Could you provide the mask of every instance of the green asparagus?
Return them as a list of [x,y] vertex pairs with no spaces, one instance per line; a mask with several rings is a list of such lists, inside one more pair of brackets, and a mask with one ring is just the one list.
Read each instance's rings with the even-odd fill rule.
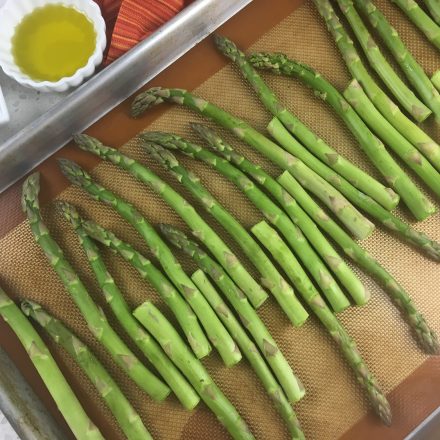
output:
[[284,172],[278,179],[279,183],[290,193],[317,224],[342,248],[345,253],[379,282],[390,297],[401,310],[422,348],[427,352],[432,354],[436,354],[440,352],[439,342],[435,333],[428,325],[422,315],[417,310],[408,294],[388,272],[370,255],[360,246],[334,221],[328,216],[302,188],[302,187],[290,173]]
[[86,321],[91,332],[99,342],[103,344],[114,360],[138,386],[155,400],[159,401],[164,400],[171,390],[139,361],[109,324],[102,310],[96,306],[86,288],[70,264],[64,256],[63,251],[51,236],[41,217],[38,196],[40,187],[39,182],[39,173],[34,173],[27,178],[23,185],[22,204],[23,210],[27,215],[30,227],[35,240],[45,254],[50,264],[61,280],[65,288],[77,306]]
[[239,170],[215,154],[176,135],[157,132],[148,132],[141,135],[144,140],[156,142],[167,148],[178,149],[188,155],[203,161],[216,169],[235,184],[268,219],[281,230],[283,234],[321,288],[336,311],[341,311],[348,307],[350,303],[344,294],[326,266],[305,238],[301,231],[275,203]]
[[[92,180],[90,175],[72,161],[61,159],[59,163],[61,170],[70,182],[80,187],[90,194],[92,198],[106,203],[112,207],[129,223],[137,230],[159,261],[169,277],[192,308],[197,316],[196,318],[189,307],[184,307],[184,302],[181,297],[175,295],[171,296],[173,300],[178,301],[180,305],[179,310],[175,310],[176,315],[194,352],[199,359],[210,353],[211,347],[200,326],[197,317],[203,325],[203,319],[205,310],[204,301],[200,301],[200,293],[182,269],[171,251],[154,229],[135,207],[113,193]],[[204,321],[209,326],[210,322]]]
[[[138,116],[151,107],[166,101],[184,105],[212,119],[229,130],[240,139],[244,141],[264,154],[268,154],[273,148],[279,148],[276,144],[255,130],[242,120],[237,118],[211,103],[182,89],[174,89],[152,88],[142,93],[136,97],[132,105],[132,116]],[[301,182],[304,186],[323,202],[357,238],[365,238],[373,232],[375,226],[354,208],[336,189],[310,169],[299,159],[295,158],[290,164],[290,170]]]
[[386,425],[391,425],[391,410],[388,402],[385,396],[380,389],[375,378],[369,370],[356,347],[355,343],[338,320],[325,303],[319,293],[309,279],[299,263],[288,247],[276,231],[263,221],[253,227],[252,231],[260,241],[268,250],[284,270],[321,322],[326,328],[339,347],[350,366],[354,370],[357,380],[366,390],[373,407],[375,411]]
[[436,0],[423,0],[426,5],[432,17],[436,23],[440,26],[440,3]]
[[198,269],[191,277],[194,282],[216,311],[248,360],[257,375],[263,384],[266,390],[283,419],[289,431],[292,440],[304,440],[305,438],[296,415],[288,401],[286,396],[252,340],[251,340],[242,326],[220,296],[203,271]]
[[386,188],[379,182],[357,167],[340,155],[315,134],[287,109],[281,103],[272,91],[265,83],[258,73],[245,57],[244,53],[239,50],[234,43],[225,37],[215,36],[215,41],[218,48],[223,54],[235,62],[244,76],[253,87],[260,99],[267,109],[285,125],[300,141],[323,161],[330,166],[336,171],[334,178],[332,180],[326,179],[331,185],[339,177],[336,173],[338,173],[345,178],[361,191],[371,197],[387,209],[392,210],[398,203],[399,197],[391,188]]
[[[117,252],[138,271],[143,278],[151,283],[174,312],[178,322],[180,318],[180,312],[186,304],[180,300],[176,302],[175,298],[179,297],[177,292],[174,287],[151,262],[138,252],[129,244],[119,239],[111,232],[91,221],[84,221],[83,225],[86,232],[89,236]],[[241,354],[232,338],[222,324],[218,325],[219,319],[210,306],[208,311],[208,309],[204,312],[205,318],[212,320],[210,330],[212,343],[219,353],[225,365],[229,367],[234,365],[241,360]]]
[[217,259],[249,298],[254,307],[258,307],[266,300],[268,295],[262,287],[254,280],[231,250],[216,233],[203,219],[196,211],[193,206],[169,185],[146,167],[115,149],[104,145],[96,139],[86,135],[76,135],[75,142],[84,150],[90,152],[122,168],[151,188],[172,207],[191,229],[194,235],[198,237],[213,253]]
[[435,72],[431,79],[432,82],[438,91],[440,91],[440,70],[439,70]]
[[[218,152],[227,160],[232,163],[242,171],[250,176],[267,190],[284,209],[292,220],[300,229],[307,238],[353,298],[358,305],[362,305],[366,303],[370,296],[369,292],[350,268],[338,254],[333,247],[321,233],[314,223],[281,185],[277,182],[260,167],[251,162],[234,150],[232,146],[223,141],[213,130],[199,124],[192,124],[192,127],[209,143],[212,148]],[[337,311],[332,302],[333,310]]]
[[371,66],[382,80],[401,105],[409,113],[419,122],[423,121],[432,113],[415,95],[406,85],[396,73],[384,56],[356,10],[352,0],[336,0],[340,8],[349,23],[361,46]]
[[[385,178],[387,182],[401,197],[418,220],[422,220],[435,212],[435,208],[395,161],[385,148],[382,142],[372,133],[364,122],[351,106],[329,82],[311,68],[289,59],[284,54],[261,54],[252,56],[253,63],[279,74],[296,77],[314,88],[319,94],[340,116],[358,141],[363,150],[375,166]],[[294,154],[292,149],[288,151]]]
[[440,26],[436,24],[424,10],[413,0],[392,0],[408,17],[419,29],[425,35],[429,41],[439,49],[440,49]]
[[156,369],[170,387],[185,408],[191,410],[196,407],[200,399],[193,389],[156,342],[133,317],[121,291],[108,271],[96,245],[88,235],[83,226],[83,221],[74,207],[66,202],[59,202],[58,206],[67,220],[71,223],[77,234],[93,272],[104,295],[106,300],[120,324],[142,352]]
[[257,243],[235,217],[226,210],[203,185],[198,177],[181,165],[175,156],[169,151],[157,144],[143,142],[142,145],[145,150],[173,174],[176,178],[180,182],[198,199],[204,208],[216,218],[219,223],[231,234],[260,273],[262,277],[261,283],[270,290],[283,310],[295,326],[300,326],[306,321],[308,314],[296,297],[292,288],[281,275]]
[[63,323],[46,312],[40,305],[30,301],[24,301],[21,305],[22,310],[25,314],[33,319],[44,328],[54,341],[65,349],[85,373],[97,390],[115,417],[121,429],[129,440],[152,440],[152,437],[144,425],[140,417],[111,376],[101,363],[84,343],[75,336]]
[[239,440],[250,440],[254,438],[248,427],[235,408],[232,404],[217,386],[201,362],[193,355],[172,325],[151,302],[147,301],[134,310],[133,314],[141,323],[157,340],[164,350],[187,378],[194,387],[207,406],[211,409],[218,419],[225,427],[234,439]]
[[20,310],[15,304],[7,295],[4,290],[0,286],[0,315],[11,328],[18,338],[26,351],[65,420],[77,439],[86,440],[105,440],[98,429],[89,418],[59,368],[44,342],[36,331]]
[[440,174],[423,155],[420,154],[417,149],[388,122],[375,107],[363,90],[362,87],[357,80],[353,80],[348,86],[344,92],[344,96],[363,119],[376,133],[423,181],[437,196],[440,196]]
[[250,304],[245,296],[219,264],[217,263],[193,241],[189,240],[183,232],[169,225],[162,224],[159,229],[170,242],[190,256],[205,273],[211,277],[211,278],[224,294],[232,306],[238,314],[245,328],[249,331],[257,345],[260,349],[285,392],[290,402],[295,402],[299,400],[304,396],[305,392],[303,385],[294,374],[290,366],[264,324]]
[[[347,182],[340,188],[347,197],[354,201],[356,205],[381,222],[381,224],[410,243],[416,246],[432,258],[436,260],[440,260],[440,244],[432,240],[424,234],[414,229],[408,224],[404,222],[381,206],[372,199],[362,194]],[[292,136],[281,123],[275,117],[269,124],[268,129],[271,134],[279,144],[289,151],[293,150],[312,168],[318,173],[323,176],[331,176],[333,171],[309,152],[304,149],[297,151],[294,144],[291,142]],[[269,151],[267,157],[283,169],[289,170],[288,164],[291,159],[290,154],[281,148]]]
[[[427,106],[432,110],[435,115],[437,120],[440,121],[440,95],[421,66],[413,56],[404,43],[397,32],[382,13],[371,0],[355,0],[355,4],[364,14],[368,19],[372,27],[376,30],[412,85],[419,94]],[[437,4],[440,12],[440,4],[438,0],[434,0]]]
[[388,97],[380,88],[370,75],[362,62],[360,57],[352,41],[336,15],[329,0],[313,0],[319,12],[324,19],[328,29],[332,35],[341,54],[352,76],[359,81],[370,99],[391,124],[431,161],[431,162],[440,172],[440,146],[419,127],[402,112]]

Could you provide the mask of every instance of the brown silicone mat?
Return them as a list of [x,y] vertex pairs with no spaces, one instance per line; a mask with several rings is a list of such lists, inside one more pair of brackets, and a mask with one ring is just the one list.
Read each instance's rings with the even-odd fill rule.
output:
[[[395,416],[394,427],[385,431],[374,417],[366,416],[369,407],[363,392],[332,341],[313,317],[300,329],[293,328],[271,298],[260,310],[260,314],[307,389],[308,395],[295,407],[308,439],[336,439],[344,434],[346,439],[372,438],[379,439],[401,438],[434,407],[433,390],[439,389],[440,362],[428,359],[417,346],[397,310],[382,290],[368,276],[360,275],[372,292],[371,302],[363,308],[352,308],[339,315],[385,392],[389,392]],[[157,439],[224,439],[228,436],[202,403],[193,413],[183,411],[173,397],[161,404],[154,403],[131,383],[93,339],[75,307],[32,238],[27,224],[19,214],[19,188],[17,184],[0,198],[0,216],[3,233],[0,239],[0,283],[15,298],[27,297],[38,301],[73,328],[91,347],[109,369]],[[311,2],[278,1],[257,0],[223,27],[223,32],[250,50],[281,51],[316,68],[342,89],[350,79],[339,55]],[[193,88],[195,92],[247,120],[263,132],[270,118],[237,71],[217,55],[210,42],[204,42],[165,72],[154,84]],[[440,333],[440,301],[437,291],[440,281],[439,266],[379,228],[364,245],[397,279],[408,291],[433,328]],[[231,369],[223,367],[217,355],[213,354],[204,362],[214,378],[245,418],[258,439],[281,439],[289,437],[282,422],[246,361]],[[284,102],[305,122],[339,151],[371,173],[376,174],[341,121],[307,89],[296,81],[265,75],[269,84]],[[182,108],[165,106],[153,110],[138,122],[129,119],[125,103],[101,121],[90,131],[111,145],[118,147],[142,129],[173,131],[192,138],[187,122],[202,119]],[[67,147],[56,156],[74,157],[79,163],[93,169],[92,174],[97,180],[135,204],[152,223],[165,221],[184,227],[172,210],[149,190],[113,166],[98,162],[90,156]],[[85,216],[95,219],[148,254],[139,236],[110,209],[91,200],[83,191],[66,185],[51,159],[41,166],[43,201],[59,198],[74,203]],[[233,185],[202,164],[182,157],[182,162],[192,169],[223,204],[233,212],[245,226],[249,227],[263,218]],[[72,382],[86,408],[109,440],[123,438],[113,419],[79,369],[59,350],[51,345],[62,367]],[[108,312],[74,234],[49,203],[42,211],[47,224],[97,301]],[[388,0],[381,0],[376,3],[382,7],[429,74],[440,66],[440,57]],[[104,251],[106,261],[131,306],[135,306],[150,297],[169,315],[152,289],[120,258]],[[48,401],[47,395],[13,337],[2,324],[0,335],[0,343],[8,348],[44,399]],[[130,140],[121,149],[147,164],[191,201],[183,188],[141,152],[135,140]],[[440,241],[440,213],[416,227]],[[265,167],[275,176],[280,172],[255,152],[225,135],[242,151]],[[204,217],[247,263],[223,229],[195,204]],[[429,126],[428,130],[439,139],[440,132]],[[184,268],[189,271],[194,268],[183,259]],[[399,212],[404,218],[409,219],[407,212]]]

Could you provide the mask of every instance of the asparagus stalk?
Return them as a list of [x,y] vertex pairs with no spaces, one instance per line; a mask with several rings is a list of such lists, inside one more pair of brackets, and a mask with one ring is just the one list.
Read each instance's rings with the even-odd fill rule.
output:
[[431,79],[432,82],[438,91],[440,91],[440,70],[439,70],[435,72]]
[[149,132],[141,135],[144,140],[156,142],[167,148],[178,149],[190,156],[203,161],[217,170],[234,183],[269,220],[281,230],[283,234],[321,288],[336,311],[341,311],[348,307],[350,303],[331,274],[327,267],[313,249],[300,230],[278,206],[261,190],[239,170],[215,154],[176,135],[157,132]]
[[[399,200],[399,196],[390,188],[386,188],[379,182],[357,167],[336,152],[333,148],[328,145],[306,126],[285,107],[281,103],[276,96],[245,57],[244,53],[239,50],[234,43],[225,37],[215,36],[215,41],[218,48],[223,54],[235,62],[244,76],[253,87],[260,99],[267,109],[285,125],[300,141],[323,161],[330,166],[338,173],[345,178],[360,190],[371,197],[387,209],[390,210],[396,206]],[[339,176],[335,173],[334,179],[330,180],[326,179],[331,185]],[[251,62],[255,60],[251,56]],[[257,59],[257,68],[259,63]]]
[[191,277],[194,282],[216,311],[246,357],[265,388],[284,421],[289,431],[292,440],[304,440],[305,438],[296,415],[288,401],[286,396],[267,365],[254,343],[249,337],[239,322],[220,296],[203,271],[198,269]]
[[[319,94],[339,115],[359,142],[360,146],[393,189],[395,189],[418,220],[422,220],[435,212],[435,208],[395,161],[385,148],[382,142],[374,135],[356,112],[334,87],[318,73],[309,67],[288,59],[284,54],[259,54],[252,57],[253,63],[279,74],[296,77],[314,88]],[[292,148],[288,151],[293,153]]]
[[[386,227],[410,243],[416,246],[432,258],[436,260],[440,260],[440,245],[421,232],[417,231],[381,206],[372,199],[360,193],[352,186],[347,182],[341,188],[346,196],[362,209],[373,217],[380,221],[382,225]],[[274,149],[268,154],[268,158],[285,170],[289,170],[288,164],[290,159],[290,155],[287,151],[292,151],[302,158],[308,165],[321,175],[331,179],[333,172],[329,167],[319,160],[304,148],[298,149],[296,144],[291,142],[292,136],[281,123],[275,118],[269,123],[268,130],[277,142],[287,150],[280,149]]]
[[[210,145],[215,150],[220,153],[223,157],[263,186],[286,211],[293,223],[297,225],[309,241],[314,247],[353,298],[358,305],[362,305],[366,303],[370,296],[369,292],[350,268],[337,253],[332,246],[318,229],[315,224],[283,187],[262,169],[235,151],[231,145],[225,142],[213,131],[205,126],[198,124],[192,124],[192,126]],[[337,307],[331,302],[333,308],[336,312]]]
[[[412,85],[419,94],[427,106],[432,110],[435,115],[437,120],[440,120],[440,95],[431,82],[424,70],[411,53],[401,39],[395,28],[393,28],[381,11],[375,5],[371,0],[355,0],[355,4],[364,14],[368,19],[372,27],[376,29],[381,38],[394,57],[397,62]],[[439,21],[440,19],[440,4],[438,0],[434,0],[439,10]],[[428,4],[432,0],[427,0]]]
[[[132,105],[132,116],[139,116],[150,107],[166,101],[184,105],[210,118],[229,130],[240,139],[244,141],[262,153],[267,155],[273,148],[279,148],[276,144],[255,130],[245,122],[237,118],[211,103],[182,89],[173,89],[153,88],[142,93],[136,97]],[[354,208],[336,189],[305,165],[301,160],[295,158],[288,166],[292,173],[301,181],[303,185],[324,203],[340,220],[355,237],[362,239],[371,234],[374,229],[374,225]]]
[[0,315],[11,328],[17,336],[26,351],[65,420],[77,439],[94,439],[105,440],[98,429],[88,417],[70,386],[66,380],[44,342],[36,331],[20,310],[15,304],[7,295],[4,290],[0,286]]
[[194,242],[190,240],[184,233],[170,225],[159,224],[162,233],[167,239],[167,240],[190,256],[205,273],[211,278],[224,294],[232,306],[238,314],[243,325],[250,333],[272,369],[290,402],[295,402],[299,400],[304,396],[305,392],[303,385],[294,374],[290,366],[266,327],[241,291],[220,265],[216,262]]
[[96,139],[86,135],[76,135],[75,142],[84,150],[90,152],[121,167],[142,182],[154,190],[183,219],[193,232],[213,253],[217,259],[249,298],[254,307],[258,307],[266,300],[268,295],[262,287],[254,280],[231,250],[224,242],[196,211],[191,204],[170,186],[146,167],[115,149],[104,145]]
[[360,57],[351,39],[335,13],[329,0],[313,0],[319,12],[326,22],[327,27],[334,39],[352,76],[359,81],[370,99],[391,124],[430,160],[433,165],[440,171],[440,146],[398,108],[380,88],[370,75],[362,62]]
[[262,277],[261,283],[271,291],[279,304],[290,320],[296,326],[300,326],[306,321],[308,314],[302,305],[297,299],[292,288],[281,275],[257,243],[235,217],[221,205],[200,181],[198,177],[181,165],[177,159],[170,151],[165,149],[158,144],[143,142],[144,149],[167,169],[181,182],[202,205],[233,237],[260,273]]
[[71,223],[77,234],[89,263],[107,302],[112,310],[116,318],[130,337],[159,373],[185,408],[191,410],[196,407],[200,399],[193,389],[156,342],[133,317],[121,291],[108,271],[96,245],[88,235],[83,225],[83,221],[74,206],[61,201],[58,205],[66,219]]
[[172,325],[151,302],[147,301],[135,309],[133,314],[141,323],[156,339],[169,356],[191,383],[207,406],[211,409],[218,419],[225,427],[234,439],[239,440],[250,440],[254,438],[248,427],[235,408],[232,404],[217,386],[203,365],[191,352]]
[[[94,181],[85,171],[72,161],[61,159],[59,163],[61,170],[70,182],[80,187],[90,194],[92,198],[106,203],[112,207],[129,223],[137,230],[159,261],[165,272],[192,308],[202,324],[206,323],[209,328],[210,322],[204,319],[205,311],[210,305],[205,306],[205,302],[200,299],[201,295],[182,269],[171,251],[154,229],[135,207]],[[185,303],[179,296],[172,294],[170,298],[180,304],[179,308],[173,310],[178,318],[184,332],[194,352],[199,359],[211,353],[211,347],[202,330],[196,317],[189,307],[185,307]]]
[[[89,236],[112,249],[121,255],[124,259],[135,267],[143,278],[151,283],[159,293],[166,303],[174,310],[177,320],[180,319],[180,311],[183,305],[178,301],[176,306],[173,297],[177,297],[178,293],[173,286],[151,262],[138,252],[129,244],[119,239],[111,232],[91,221],[84,221],[83,225],[86,232]],[[212,319],[211,328],[212,342],[227,367],[233,366],[241,360],[241,354],[232,338],[222,324],[217,325],[219,319],[210,306],[205,312],[205,319]]]
[[325,303],[319,293],[309,279],[299,263],[288,247],[276,231],[269,226],[264,220],[253,227],[252,231],[260,241],[268,250],[284,270],[299,291],[340,348],[344,356],[353,370],[359,383],[364,387],[368,395],[370,401],[376,413],[386,425],[391,425],[391,410],[388,402],[385,396],[380,389],[375,378],[369,370],[357,348],[355,343],[338,320]]
[[425,35],[429,41],[439,49],[440,49],[440,26],[433,21],[428,14],[424,12],[422,8],[413,0],[392,0],[408,17],[419,29]]
[[390,124],[375,107],[363,90],[362,87],[357,80],[353,80],[348,86],[344,92],[344,96],[363,119],[376,133],[386,144],[390,146],[393,150],[424,182],[437,196],[440,196],[440,174],[430,163],[424,156],[419,153],[417,149]]
[[436,0],[424,0],[424,2],[430,13],[435,22],[439,25],[440,25],[440,3]]
[[41,216],[38,197],[39,189],[39,173],[34,173],[26,179],[23,185],[22,204],[23,210],[27,215],[31,230],[35,240],[45,254],[50,264],[57,274],[86,321],[91,332],[95,337],[107,350],[111,355],[113,359],[138,386],[155,400],[159,401],[164,400],[171,390],[159,379],[144,366],[130,350],[110,325],[102,309],[97,307],[84,285],[64,255],[62,250],[57,243],[51,236]]
[[334,221],[328,216],[302,188],[298,182],[288,172],[284,172],[277,180],[297,201],[316,223],[342,248],[345,253],[379,282],[390,297],[401,310],[422,348],[427,352],[432,354],[436,354],[440,352],[438,340],[434,331],[430,328],[421,314],[416,309],[409,295],[387,271],[370,255],[360,246]]
[[116,419],[121,429],[129,440],[152,440],[152,437],[143,423],[140,417],[108,372],[87,346],[60,321],[52,316],[43,309],[40,305],[30,301],[24,301],[21,305],[22,311],[43,327],[56,343],[63,347],[81,368],[97,390]]
[[355,8],[352,0],[337,0],[341,10],[348,21],[362,48],[372,68],[379,76],[402,106],[409,113],[419,122],[423,121],[432,113],[415,95],[405,84],[397,74],[385,58]]

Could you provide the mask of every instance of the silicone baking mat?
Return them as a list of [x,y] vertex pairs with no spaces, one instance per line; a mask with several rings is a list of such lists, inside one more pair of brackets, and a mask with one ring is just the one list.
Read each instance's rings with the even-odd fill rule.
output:
[[[368,403],[334,343],[316,319],[312,318],[301,328],[293,328],[272,298],[258,311],[290,363],[305,385],[308,394],[295,408],[308,439],[335,439],[343,436],[347,439],[400,439],[440,403],[440,363],[424,355],[416,345],[405,322],[387,296],[372,279],[359,272],[372,294],[370,302],[362,308],[350,308],[339,315],[383,389],[389,394],[394,416],[393,428],[383,428],[375,417],[370,415]],[[90,346],[111,372],[139,413],[155,438],[171,440],[184,439],[225,439],[227,433],[202,403],[194,412],[184,411],[173,396],[160,404],[152,402],[114,364],[106,353],[94,340],[73,303],[33,239],[19,207],[20,186],[16,185],[0,197],[0,283],[13,298],[30,298],[39,302],[74,329]],[[256,0],[219,30],[247,50],[279,51],[311,65],[342,89],[350,79],[344,64],[311,1],[304,2]],[[236,69],[219,56],[208,38],[153,81],[154,85],[184,87],[222,106],[264,132],[270,117]],[[52,206],[52,199],[68,200],[79,207],[82,214],[98,221],[149,255],[148,251],[137,233],[109,208],[92,200],[81,190],[69,186],[58,171],[53,157],[41,165],[43,214],[49,228],[84,281],[98,304],[102,305],[117,330],[125,337],[119,325],[113,320],[94,280],[74,233]],[[243,262],[248,263],[222,227],[214,222],[177,182],[142,152],[133,137],[144,129],[171,131],[195,139],[188,127],[188,122],[203,119],[183,108],[164,106],[153,109],[137,122],[128,116],[129,103],[124,103],[92,127],[89,132],[108,144],[122,149],[148,165],[198,207],[201,214],[237,252]],[[437,291],[440,284],[439,266],[379,228],[363,244],[398,280],[408,291],[433,328],[440,333],[440,301]],[[244,417],[258,439],[285,439],[288,434],[255,375],[245,361],[230,369],[225,368],[214,352],[203,361],[216,381]],[[268,75],[263,76],[279,96],[301,119],[338,150],[373,175],[377,175],[348,131],[328,107],[297,81]],[[55,155],[73,158],[91,171],[97,180],[136,205],[152,224],[165,221],[187,229],[174,212],[151,191],[115,167],[68,146]],[[202,164],[182,157],[182,162],[194,171],[221,202],[248,228],[263,217],[233,185]],[[86,409],[108,439],[124,438],[111,415],[81,372],[60,349],[50,345]],[[103,249],[106,262],[132,308],[147,298],[152,299],[169,316],[153,289],[140,278],[136,272],[119,258]],[[440,57],[389,0],[377,1],[429,73],[440,67]],[[48,405],[56,412],[53,404],[12,334],[2,325],[0,339]],[[276,176],[281,172],[252,150],[223,133],[236,147]],[[416,226],[440,241],[440,214]],[[194,268],[182,257],[184,268],[190,273]],[[439,138],[440,133],[429,125],[426,129]],[[397,212],[409,221],[411,217],[403,210]],[[141,356],[129,339],[125,340]]]

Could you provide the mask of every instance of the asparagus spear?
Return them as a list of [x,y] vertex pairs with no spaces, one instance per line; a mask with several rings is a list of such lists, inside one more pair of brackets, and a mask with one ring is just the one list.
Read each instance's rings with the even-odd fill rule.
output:
[[203,271],[198,269],[191,277],[194,282],[216,311],[248,360],[257,375],[263,384],[266,390],[283,419],[291,435],[292,440],[304,440],[305,438],[296,415],[288,401],[286,396],[267,365],[254,343],[249,337],[239,322],[220,296]]
[[[182,269],[173,254],[154,229],[134,206],[126,202],[121,198],[92,180],[91,176],[72,161],[61,159],[59,163],[60,168],[70,182],[80,187],[90,194],[92,198],[106,203],[112,207],[129,223],[137,230],[159,261],[166,273],[192,308],[202,324],[206,323],[209,328],[210,322],[204,320],[204,313],[206,309],[204,302],[200,300],[200,293]],[[196,318],[189,307],[186,307],[184,301],[178,295],[171,295],[172,299],[180,304],[179,308],[173,310],[178,318],[184,332],[194,352],[199,359],[210,353],[211,347],[202,330]]]
[[432,82],[438,91],[440,91],[440,70],[439,70],[435,72],[431,79]]
[[417,149],[390,124],[375,107],[363,90],[362,87],[357,80],[353,80],[348,86],[344,92],[344,96],[363,119],[376,133],[383,141],[387,143],[400,158],[410,167],[437,196],[440,196],[440,174],[430,163],[424,156],[419,153]]
[[375,411],[386,425],[391,425],[391,410],[388,402],[385,396],[380,389],[375,378],[369,370],[357,348],[355,343],[335,316],[327,306],[319,293],[309,279],[299,263],[288,247],[276,231],[269,226],[264,220],[253,227],[252,231],[260,241],[268,250],[283,269],[300,292],[321,322],[326,328],[334,340],[339,346],[344,356],[355,373],[357,380],[365,389],[368,395],[370,401]]
[[[356,203],[356,205],[378,220],[391,231],[398,234],[408,242],[418,247],[429,256],[436,260],[440,260],[440,245],[422,233],[416,230],[386,210],[372,199],[360,193],[352,186],[346,182],[348,185],[343,185],[343,191],[346,196]],[[291,142],[292,136],[281,123],[275,117],[270,123],[268,127],[269,131],[279,144],[283,146],[286,150],[295,152],[299,156],[312,168],[318,173],[323,176],[332,176],[333,171],[304,148],[298,149],[296,144]],[[268,158],[285,170],[289,170],[288,164],[290,160],[290,154],[284,150],[279,148],[273,150],[268,154]]]
[[306,239],[300,230],[279,207],[239,170],[215,154],[176,135],[157,132],[149,132],[141,135],[142,139],[156,142],[167,148],[178,149],[190,156],[203,161],[216,169],[235,184],[268,219],[281,230],[283,234],[321,288],[332,305],[335,311],[341,311],[349,306],[349,302],[328,269]]
[[[277,182],[260,167],[251,162],[234,150],[232,146],[219,137],[214,131],[205,126],[198,124],[192,124],[192,126],[209,144],[214,150],[220,153],[223,157],[263,186],[278,202],[284,209],[292,220],[300,229],[348,291],[358,305],[362,305],[366,303],[370,296],[369,292],[349,267],[338,254],[317,228],[315,224],[281,185]],[[332,304],[333,309],[336,310],[334,305]]]
[[170,387],[185,408],[191,410],[196,407],[200,399],[193,389],[156,342],[133,317],[121,291],[108,271],[96,245],[88,235],[83,225],[83,221],[75,207],[66,202],[60,202],[58,205],[66,219],[71,223],[77,234],[93,272],[104,295],[106,300],[120,324],[142,352],[152,364]]
[[[399,200],[399,196],[390,188],[386,188],[379,182],[357,167],[340,155],[332,148],[319,138],[285,107],[280,102],[276,96],[272,91],[265,83],[258,73],[247,60],[243,52],[238,49],[234,43],[225,37],[215,36],[215,41],[218,49],[238,66],[243,75],[253,87],[265,107],[298,137],[299,141],[342,176],[364,193],[368,195],[389,210],[393,209],[397,204]],[[335,173],[334,179],[330,180],[326,179],[331,185],[339,176]],[[259,63],[257,59],[257,68]]]
[[[355,0],[355,4],[364,14],[368,19],[371,25],[378,33],[387,47],[390,51],[412,85],[419,94],[425,103],[432,110],[438,121],[440,117],[440,95],[433,85],[422,67],[413,56],[404,43],[397,32],[388,21],[381,11],[375,5],[371,0]],[[440,4],[438,0],[434,0],[437,4],[440,12]]]
[[218,419],[225,427],[234,439],[239,440],[250,440],[254,438],[248,427],[235,408],[232,404],[217,386],[201,362],[193,355],[172,325],[151,302],[147,301],[134,310],[133,314],[141,323],[156,339],[169,356],[191,383],[199,394],[207,406],[211,409]]
[[440,171],[440,146],[419,127],[401,112],[398,106],[394,104],[380,88],[370,75],[362,62],[360,57],[354,46],[353,42],[348,35],[335,13],[329,0],[313,0],[319,12],[324,19],[328,28],[334,39],[352,76],[359,81],[367,94],[374,104],[393,126],[430,160],[433,165]]
[[[105,229],[99,225],[89,220],[83,222],[84,229],[89,236],[119,253],[124,259],[135,267],[143,278],[151,283],[174,312],[178,321],[180,318],[180,312],[185,304],[180,301],[174,301],[178,294],[174,287],[151,262],[138,252],[129,244],[119,239],[111,232]],[[211,312],[205,311],[206,318],[212,319],[212,342],[220,354],[226,366],[233,366],[241,360],[241,354],[232,338],[224,328],[223,325],[217,326],[218,317],[212,318],[213,311],[210,307]]]
[[[139,116],[150,107],[166,101],[184,105],[212,119],[229,130],[240,139],[244,141],[264,154],[268,154],[273,148],[279,148],[276,144],[255,130],[242,120],[237,118],[218,107],[182,89],[172,89],[154,88],[146,91],[137,96],[132,105],[132,116]],[[336,189],[306,166],[301,160],[296,158],[288,165],[292,173],[301,181],[303,185],[331,209],[352,234],[361,239],[371,234],[374,229],[374,225],[359,213]]]
[[339,115],[359,142],[360,146],[393,189],[395,189],[418,220],[422,220],[435,212],[435,208],[399,166],[385,148],[381,141],[374,135],[356,112],[334,87],[318,73],[309,67],[289,59],[284,54],[260,54],[252,57],[253,63],[279,74],[296,77],[314,88],[319,94]]
[[194,242],[190,240],[184,233],[170,225],[159,224],[162,233],[173,245],[182,250],[191,257],[204,272],[209,275],[222,291],[232,306],[238,314],[245,328],[250,332],[285,392],[290,402],[295,402],[299,400],[304,396],[305,392],[303,385],[294,374],[290,366],[266,327],[241,291],[220,265],[216,262]]
[[440,26],[433,21],[428,14],[424,12],[422,8],[413,0],[392,0],[408,17],[419,29],[426,36],[429,41],[439,49],[440,49]]
[[415,95],[404,83],[391,66],[383,55],[355,8],[352,0],[337,0],[341,10],[348,21],[362,48],[372,68],[379,76],[402,106],[409,113],[419,122],[423,121],[432,113]]
[[196,236],[200,238],[211,251],[226,270],[249,298],[254,307],[258,307],[266,300],[268,295],[262,287],[254,280],[231,250],[216,233],[203,219],[196,211],[191,204],[187,201],[169,185],[161,179],[146,167],[115,149],[104,145],[96,139],[86,135],[76,135],[75,142],[84,150],[90,152],[121,167],[142,182],[151,188],[182,218]]
[[316,223],[343,249],[345,253],[379,282],[387,293],[396,304],[400,308],[408,323],[413,330],[418,341],[425,351],[432,354],[436,354],[440,352],[438,340],[434,331],[430,328],[421,314],[417,310],[408,294],[388,272],[370,255],[360,246],[334,221],[328,216],[302,188],[298,182],[288,172],[284,172],[277,180],[297,201]]
[[54,400],[57,406],[76,438],[81,439],[96,439],[105,440],[98,429],[88,417],[45,344],[39,335],[17,306],[7,295],[4,290],[0,287],[0,315],[11,328],[17,336],[30,358],[32,362]]
[[23,185],[22,204],[23,210],[27,215],[31,230],[35,240],[45,254],[50,264],[57,274],[86,321],[91,332],[99,342],[103,344],[114,360],[138,386],[155,400],[159,401],[164,400],[171,390],[159,379],[144,366],[130,350],[109,324],[102,310],[96,306],[86,288],[70,264],[64,256],[63,251],[51,236],[41,216],[38,197],[39,189],[39,173],[34,173],[26,179]]
[[426,5],[432,17],[436,23],[440,26],[440,3],[436,0],[423,0]]
[[277,301],[292,323],[296,326],[300,326],[306,321],[308,314],[296,297],[292,288],[281,275],[257,243],[235,217],[220,204],[208,190],[204,187],[199,178],[180,164],[177,159],[170,151],[165,149],[158,144],[149,143],[143,142],[144,149],[173,174],[201,203],[204,208],[216,218],[219,223],[231,234],[247,256],[258,270],[262,276],[261,282],[272,292]]
[[152,440],[152,437],[143,423],[140,417],[108,372],[87,346],[72,333],[63,323],[46,312],[40,305],[30,301],[24,301],[21,305],[22,310],[25,314],[33,319],[44,328],[54,341],[65,349],[85,373],[97,390],[116,419],[121,429],[129,440],[141,440],[145,439]]

